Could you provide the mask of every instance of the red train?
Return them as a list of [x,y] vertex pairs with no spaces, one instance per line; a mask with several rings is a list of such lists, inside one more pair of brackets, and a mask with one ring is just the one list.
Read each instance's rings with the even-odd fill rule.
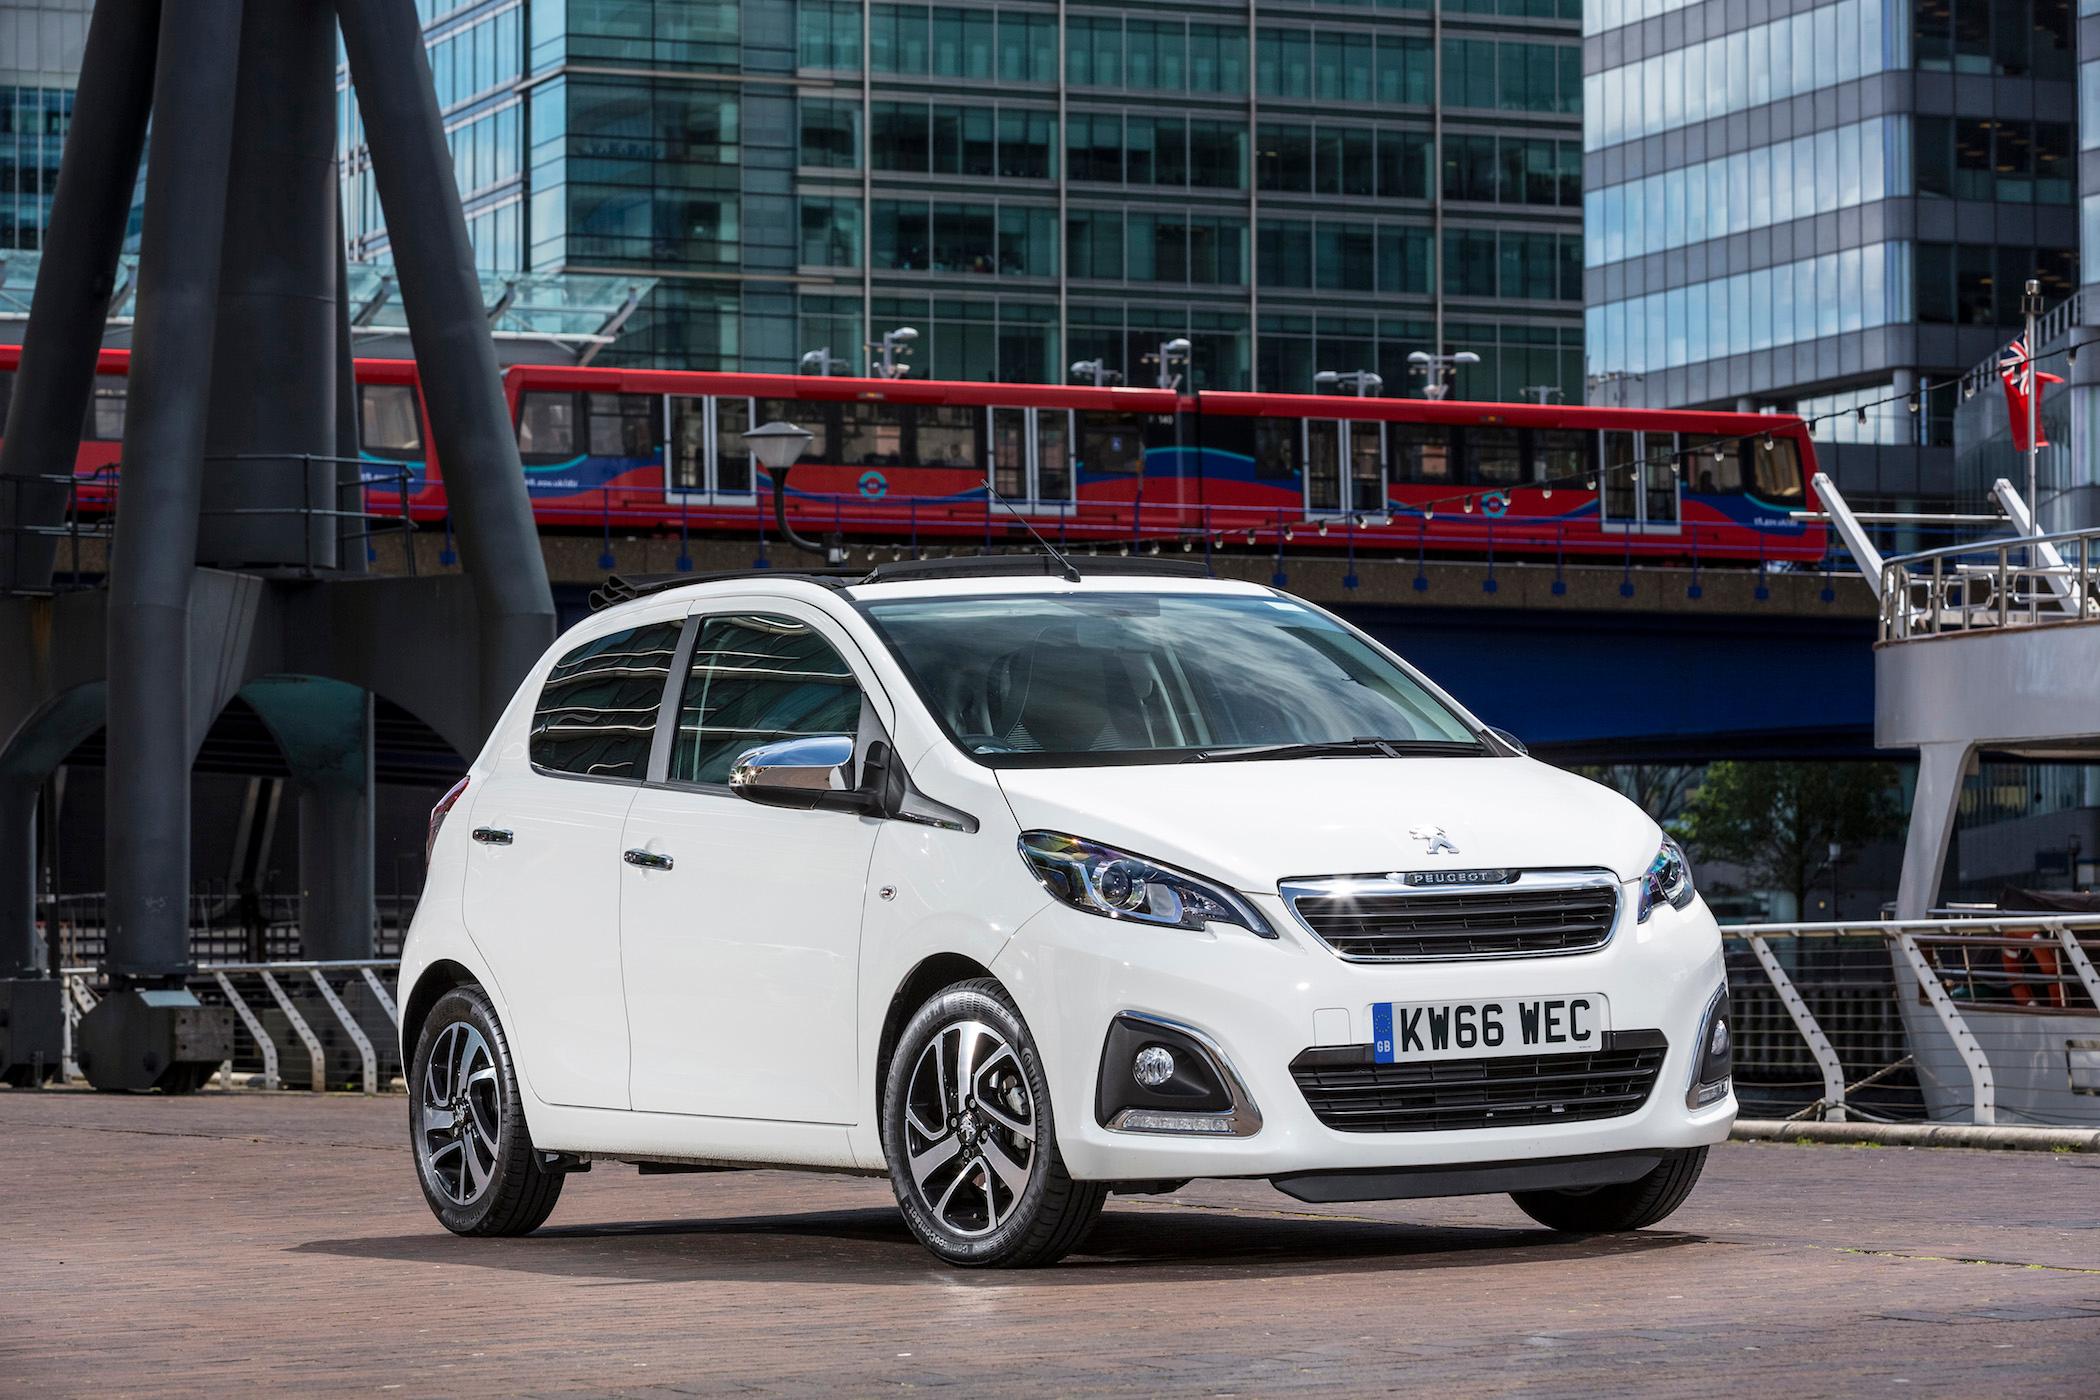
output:
[[[770,528],[767,480],[740,439],[745,429],[778,418],[807,427],[813,441],[789,477],[790,519],[806,533],[943,541],[1006,533],[1012,519],[987,496],[984,479],[1049,538],[1075,544],[1211,539],[1266,546],[1347,543],[1364,552],[1559,554],[1760,562],[1821,559],[1827,530],[1794,514],[1812,506],[1813,444],[1798,417],[1229,392],[1201,392],[518,365],[503,374],[535,514],[547,528],[751,535]],[[447,499],[412,361],[364,360],[358,366],[362,447],[370,508],[419,518],[442,520]],[[105,351],[76,470],[107,481],[122,438],[125,351]],[[0,346],[0,406],[19,352]]]

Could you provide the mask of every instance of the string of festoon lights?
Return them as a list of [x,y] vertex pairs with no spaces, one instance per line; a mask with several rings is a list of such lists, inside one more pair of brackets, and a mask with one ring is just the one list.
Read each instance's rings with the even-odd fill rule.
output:
[[[1768,453],[1776,447],[1776,428],[1760,428],[1739,434],[1714,436],[1697,449],[1687,452],[1671,451],[1614,464],[1591,466],[1580,472],[1513,483],[1505,487],[1472,488],[1394,507],[1388,511],[1338,511],[1329,519],[1307,522],[1323,537],[1331,526],[1364,527],[1368,516],[1385,515],[1392,525],[1404,525],[1411,516],[1422,526],[1434,520],[1439,511],[1496,519],[1507,506],[1512,490],[1534,490],[1549,499],[1557,488],[1596,491],[1616,473],[1627,473],[1636,484],[1648,467],[1665,466],[1675,478],[1683,458],[1709,451],[1717,464],[1724,460],[1728,448],[1753,442]],[[1966,400],[1976,393],[1978,375],[1974,372],[1922,384],[1911,390],[1797,419],[1812,438],[1818,426],[1853,416],[1859,425],[1866,425],[1870,410],[1901,403],[1913,418],[1924,411],[1930,394],[1959,386]],[[1287,525],[1211,531],[1211,543],[1222,546],[1229,539],[1242,534],[1251,547],[1263,533],[1278,534],[1285,542],[1294,538],[1295,526]],[[2000,373],[2062,356],[2068,366],[2074,364],[2079,347],[2075,344],[2060,349],[1999,362]]]

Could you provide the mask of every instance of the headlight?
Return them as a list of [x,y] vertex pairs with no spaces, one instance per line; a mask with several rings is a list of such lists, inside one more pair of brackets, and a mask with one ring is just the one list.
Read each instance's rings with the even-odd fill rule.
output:
[[1219,923],[1239,926],[1267,939],[1278,936],[1247,900],[1220,885],[1115,848],[1060,833],[1033,830],[1020,835],[1018,851],[1037,879],[1056,897],[1071,907],[1106,918],[1188,929]]
[[1688,862],[1682,850],[1673,840],[1666,837],[1657,855],[1643,878],[1637,921],[1645,922],[1654,907],[1664,902],[1679,910],[1686,908],[1696,895]]

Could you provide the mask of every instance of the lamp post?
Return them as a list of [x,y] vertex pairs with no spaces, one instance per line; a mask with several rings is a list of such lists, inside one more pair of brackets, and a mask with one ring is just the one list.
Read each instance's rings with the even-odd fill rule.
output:
[[1121,383],[1124,377],[1121,372],[1108,367],[1103,358],[1073,362],[1068,369],[1073,379],[1090,383],[1097,388]]
[[1543,406],[1563,396],[1563,390],[1557,385],[1540,385],[1524,386],[1519,392]]
[[1184,338],[1173,338],[1160,343],[1156,352],[1143,356],[1143,363],[1157,365],[1157,386],[1164,390],[1172,390],[1178,387],[1182,375],[1173,367],[1178,364],[1185,368],[1189,362],[1191,342]]
[[823,556],[827,564],[835,567],[846,563],[842,536],[834,533],[821,545],[797,533],[788,522],[785,507],[786,480],[788,472],[813,440],[812,433],[798,425],[774,419],[740,435],[768,475],[772,484],[776,525],[782,537],[796,548]]
[[905,326],[886,332],[877,341],[869,342],[865,348],[871,353],[871,370],[876,377],[887,379],[900,378],[909,373],[909,366],[898,362],[910,354],[912,345],[920,337],[915,328]]
[[1459,367],[1479,364],[1480,358],[1475,352],[1461,351],[1447,354],[1416,351],[1407,356],[1411,374],[1424,379],[1424,397],[1431,400],[1441,400],[1448,394]]
[[833,355],[828,345],[804,354],[799,361],[800,373],[829,377],[834,374],[847,371],[850,367],[846,361]]
[[1382,376],[1367,370],[1341,372],[1328,370],[1318,372],[1315,376],[1316,388],[1333,391],[1349,391],[1360,397],[1374,396],[1382,390],[1383,384]]

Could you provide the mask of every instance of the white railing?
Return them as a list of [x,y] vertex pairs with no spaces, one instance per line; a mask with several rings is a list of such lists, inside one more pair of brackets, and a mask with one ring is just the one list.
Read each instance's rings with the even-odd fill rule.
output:
[[1881,562],[1879,641],[1889,643],[1987,630],[2030,628],[2100,619],[2100,575],[2100,529],[2045,535],[2011,535],[1930,550]]

